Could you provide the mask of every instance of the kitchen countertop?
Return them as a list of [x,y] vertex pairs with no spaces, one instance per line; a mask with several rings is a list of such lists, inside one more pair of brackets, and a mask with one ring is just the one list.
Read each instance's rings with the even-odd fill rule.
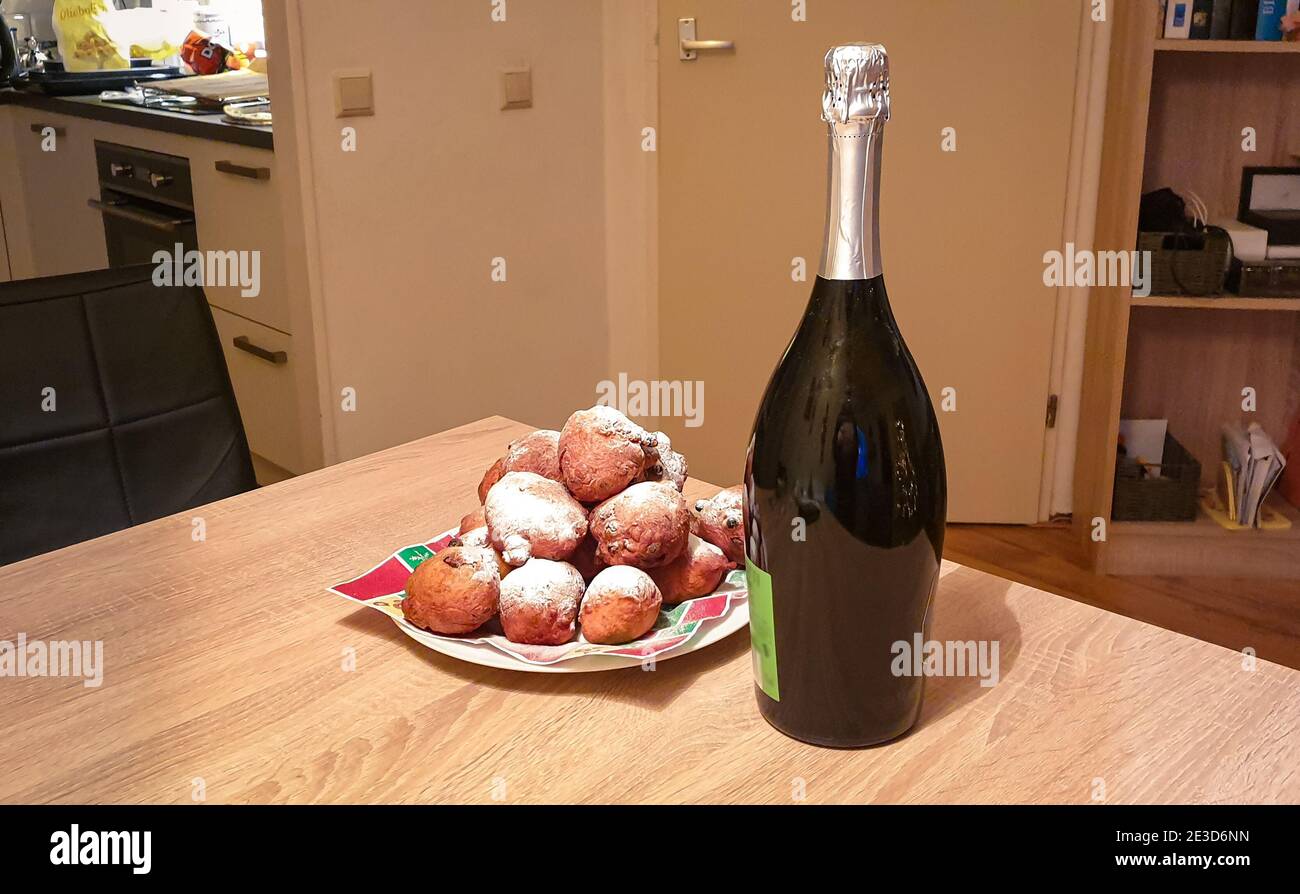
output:
[[[0,742],[0,802],[192,802],[193,780],[202,778],[208,802],[491,802],[494,794],[509,802],[790,802],[801,791],[808,802],[1295,802],[1300,799],[1300,672],[1261,660],[1249,671],[1238,653],[945,561],[937,598],[933,639],[999,641],[1001,682],[986,689],[974,678],[931,678],[918,728],[898,742],[866,750],[823,750],[783,737],[761,719],[755,706],[747,636],[743,632],[705,649],[642,669],[575,675],[523,673],[464,664],[416,645],[379,612],[353,607],[324,588],[366,570],[396,546],[444,531],[475,505],[480,474],[527,425],[493,417],[220,502],[0,568],[0,640],[103,640],[104,682],[96,689],[69,678],[0,678],[0,715],[9,719]],[[687,497],[710,495],[715,487],[692,480]],[[206,541],[191,540],[195,515],[206,521]]]
[[0,90],[0,105],[6,104],[154,130],[268,149],[273,149],[272,126],[249,126],[226,122],[221,114],[197,116],[118,103],[108,103],[99,99],[98,95],[54,97],[35,91],[4,88]]

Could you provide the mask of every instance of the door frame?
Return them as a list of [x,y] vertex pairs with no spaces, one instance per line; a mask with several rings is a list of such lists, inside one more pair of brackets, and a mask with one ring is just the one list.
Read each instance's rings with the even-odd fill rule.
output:
[[[609,327],[607,366],[612,380],[621,372],[635,379],[659,379],[658,124],[659,83],[658,0],[601,0],[602,28],[602,67],[605,87],[602,112],[604,136],[605,285]],[[652,140],[653,149],[643,148]]]
[[[1112,22],[1109,17],[1100,22],[1092,21],[1091,3],[1080,3],[1082,22],[1076,70],[1075,95],[1061,244],[1071,243],[1083,251],[1093,249],[1098,198]],[[1046,429],[1039,506],[1039,523],[1070,516],[1073,510],[1074,478],[1079,425],[1089,293],[1088,286],[1058,287],[1048,392],[1057,396],[1056,426]]]

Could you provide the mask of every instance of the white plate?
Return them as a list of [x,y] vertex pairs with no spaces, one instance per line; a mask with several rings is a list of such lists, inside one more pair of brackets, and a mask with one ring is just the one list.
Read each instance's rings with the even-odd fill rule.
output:
[[[484,666],[517,671],[541,673],[577,673],[605,671],[641,665],[645,659],[611,655],[591,655],[568,659],[552,664],[539,664],[526,662],[506,654],[488,644],[467,642],[435,636],[411,625],[403,624],[393,619],[399,628],[411,638],[433,650],[457,659]],[[689,640],[677,647],[654,657],[656,662],[668,660],[711,645],[748,626],[749,615],[747,598],[735,601],[723,617],[706,622]]]

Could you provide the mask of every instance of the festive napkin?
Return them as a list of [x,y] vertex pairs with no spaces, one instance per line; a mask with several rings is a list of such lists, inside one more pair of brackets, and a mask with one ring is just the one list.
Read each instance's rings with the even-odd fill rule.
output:
[[401,607],[406,582],[413,570],[446,546],[456,534],[454,529],[427,543],[407,546],[394,551],[389,557],[358,577],[332,586],[329,591],[352,601],[383,612],[408,631],[417,631],[423,637],[486,644],[526,664],[548,665],[588,655],[609,655],[642,659],[653,658],[688,643],[707,623],[724,617],[748,596],[744,569],[731,570],[713,593],[662,609],[654,628],[637,640],[624,645],[604,645],[588,643],[581,637],[560,646],[529,645],[511,642],[504,637],[496,618],[473,633],[462,636],[444,636],[416,627],[405,619]]

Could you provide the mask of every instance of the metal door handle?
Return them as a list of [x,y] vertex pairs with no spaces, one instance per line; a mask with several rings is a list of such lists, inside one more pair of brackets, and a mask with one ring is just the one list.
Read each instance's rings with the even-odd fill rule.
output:
[[122,219],[158,230],[173,232],[180,228],[194,223],[193,217],[171,218],[134,207],[123,201],[103,201],[91,197],[86,204],[106,215]]
[[258,180],[269,180],[271,175],[270,167],[241,165],[228,160],[219,160],[214,163],[216,171]]
[[276,365],[287,363],[287,352],[280,350],[269,350],[252,343],[247,336],[240,336],[234,338],[232,343],[235,348],[244,351]]
[[683,61],[690,61],[696,59],[698,51],[732,50],[736,47],[733,40],[702,40],[696,39],[696,20],[692,18],[682,18],[678,20],[679,42],[679,59]]

